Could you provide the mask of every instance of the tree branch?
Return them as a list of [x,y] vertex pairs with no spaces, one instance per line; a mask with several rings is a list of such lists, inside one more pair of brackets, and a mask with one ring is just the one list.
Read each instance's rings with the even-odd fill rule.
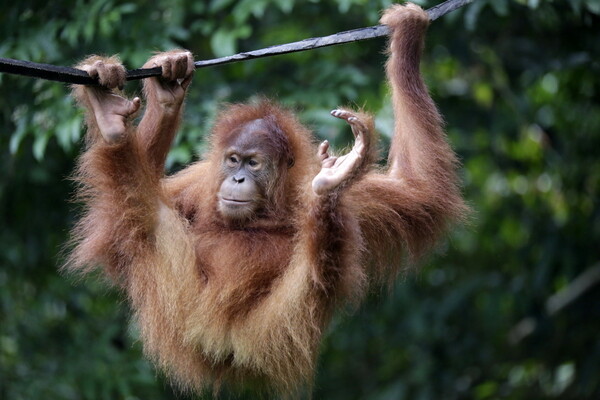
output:
[[[225,57],[195,62],[196,69],[200,68],[259,58],[316,49],[329,46],[387,36],[389,32],[387,27],[383,25],[374,26],[346,31],[323,37],[312,38],[286,44],[278,45]],[[0,73],[6,73],[27,76],[42,79],[74,84],[92,85],[97,84],[97,80],[92,78],[84,71],[78,69],[4,58],[0,58]],[[431,21],[435,20],[475,0],[448,0],[427,10]],[[148,68],[146,69],[136,69],[127,71],[127,80],[137,80],[161,75],[161,68]]]

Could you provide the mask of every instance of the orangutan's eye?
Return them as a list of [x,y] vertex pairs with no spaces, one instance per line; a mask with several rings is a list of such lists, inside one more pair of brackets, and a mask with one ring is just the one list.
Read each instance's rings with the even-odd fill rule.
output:
[[250,158],[247,163],[250,169],[256,171],[260,169],[261,169],[262,165],[260,161],[260,160],[254,158]]
[[233,154],[234,155],[230,155],[227,159],[227,164],[230,166],[234,166],[238,164],[239,162],[239,158],[237,155]]

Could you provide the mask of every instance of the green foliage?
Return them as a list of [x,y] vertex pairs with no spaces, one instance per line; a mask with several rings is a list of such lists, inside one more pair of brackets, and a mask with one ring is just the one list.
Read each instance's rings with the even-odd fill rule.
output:
[[[600,396],[600,285],[592,280],[587,291],[577,292],[576,278],[599,267],[597,246],[600,241],[600,81],[599,2],[595,0],[546,1],[534,0],[480,0],[431,24],[423,70],[434,96],[446,118],[449,137],[464,164],[465,195],[474,211],[470,224],[456,230],[416,274],[409,274],[389,293],[373,293],[367,304],[351,316],[338,316],[323,346],[314,397],[326,399],[591,399]],[[80,282],[59,273],[60,255],[78,208],[69,201],[73,189],[68,177],[80,148],[82,116],[71,101],[65,85],[0,74],[0,212],[0,399],[56,398],[61,399],[175,399],[170,387],[140,355],[140,345],[120,296],[95,278]],[[179,47],[191,49],[200,60],[375,24],[380,11],[389,1],[346,0],[168,1],[69,0],[58,2],[27,0],[0,5],[0,56],[61,65],[71,65],[88,54],[119,54],[129,68],[139,68],[153,51]],[[376,114],[384,139],[390,136],[392,120],[383,73],[383,39],[199,70],[189,96],[185,121],[169,159],[169,168],[176,169],[203,152],[204,139],[220,103],[246,100],[261,92],[299,110],[302,119],[340,148],[348,144],[351,135],[346,127],[326,114],[341,103],[362,106]],[[573,295],[571,302],[556,310],[557,294]],[[129,92],[139,92],[139,86],[130,83]],[[417,2],[427,7],[435,4],[433,0]]]

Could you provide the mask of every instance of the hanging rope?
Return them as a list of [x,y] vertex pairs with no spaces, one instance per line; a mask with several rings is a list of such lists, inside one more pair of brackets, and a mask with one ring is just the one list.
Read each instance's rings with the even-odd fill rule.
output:
[[[346,31],[324,37],[312,38],[286,44],[278,45],[225,57],[195,62],[196,69],[201,68],[276,55],[316,49],[317,48],[387,36],[389,32],[388,28],[383,25],[374,26]],[[67,83],[89,85],[97,84],[96,80],[92,78],[84,71],[73,68],[4,58],[0,58],[0,73],[6,73],[27,76],[42,79]],[[448,0],[427,10],[430,20],[434,20],[476,0]],[[161,75],[161,67],[153,68],[127,70],[126,80],[137,80]]]

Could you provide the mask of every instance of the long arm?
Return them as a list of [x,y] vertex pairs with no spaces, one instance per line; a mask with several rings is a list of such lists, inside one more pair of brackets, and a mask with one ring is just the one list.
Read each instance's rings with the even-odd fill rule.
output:
[[[75,86],[73,96],[86,110],[86,119],[88,130],[86,137],[87,149],[80,159],[74,178],[79,184],[78,197],[85,205],[84,214],[76,226],[72,236],[77,241],[66,266],[72,269],[85,271],[96,265],[103,265],[107,273],[114,279],[122,283],[127,266],[144,255],[152,252],[147,249],[154,245],[154,234],[158,220],[158,210],[162,197],[159,182],[162,172],[158,174],[158,166],[162,167],[170,142],[155,139],[164,135],[168,137],[173,126],[169,124],[151,124],[147,121],[165,121],[167,113],[157,105],[157,98],[166,96],[158,90],[152,91],[143,125],[137,128],[132,124],[132,117],[140,107],[140,99],[127,100],[117,89],[123,86],[125,80],[124,69],[117,58],[104,58],[92,56],[77,66],[99,79],[100,86]],[[179,84],[176,78],[190,78],[186,69],[173,73],[169,78]],[[177,114],[186,89],[180,88]]]
[[67,268],[85,271],[97,265],[103,265],[107,273],[117,282],[121,281],[124,267],[143,251],[149,231],[148,227],[152,225],[157,194],[156,185],[149,181],[145,160],[135,139],[135,128],[130,121],[140,105],[140,98],[129,101],[116,89],[124,85],[124,69],[116,57],[108,58],[93,56],[83,61],[78,67],[87,71],[92,76],[98,77],[100,86],[74,86],[73,96],[86,111],[86,122],[88,130],[86,137],[86,151],[79,159],[74,178],[78,184],[77,198],[85,205],[83,216],[78,222],[72,234],[76,242],[67,264]]
[[390,27],[389,57],[386,70],[392,93],[395,122],[395,131],[390,150],[386,174],[370,173],[359,184],[352,188],[349,200],[351,207],[359,217],[362,232],[366,242],[366,261],[372,269],[369,276],[376,281],[390,282],[400,269],[401,259],[398,255],[401,251],[411,259],[416,259],[432,246],[452,222],[463,217],[467,211],[461,196],[456,172],[458,164],[454,153],[447,142],[441,117],[422,79],[419,68],[425,33],[429,22],[427,13],[414,4],[391,6],[384,14],[380,22]]
[[[423,82],[419,68],[425,33],[429,22],[428,14],[415,4],[391,6],[383,15],[382,22],[389,26],[391,34],[387,75],[391,87],[396,125],[390,151],[387,170],[383,173],[368,171],[374,159],[369,140],[371,125],[368,116],[346,111],[334,111],[333,115],[348,120],[356,136],[356,142],[351,152],[341,158],[329,157],[326,143],[321,146],[322,169],[313,182],[313,188],[318,195],[323,190],[330,201],[316,201],[321,217],[310,223],[320,225],[313,235],[313,244],[320,249],[310,253],[321,254],[315,281],[338,285],[334,292],[338,295],[353,294],[360,280],[352,263],[328,263],[335,266],[349,265],[341,270],[323,262],[345,254],[342,245],[360,250],[360,264],[367,266],[365,279],[379,283],[392,282],[405,261],[401,254],[407,255],[410,260],[415,260],[429,249],[454,220],[462,218],[467,210],[461,197],[456,171],[458,164],[454,153],[447,142],[441,117]],[[358,235],[355,231],[354,221],[358,221]]]

